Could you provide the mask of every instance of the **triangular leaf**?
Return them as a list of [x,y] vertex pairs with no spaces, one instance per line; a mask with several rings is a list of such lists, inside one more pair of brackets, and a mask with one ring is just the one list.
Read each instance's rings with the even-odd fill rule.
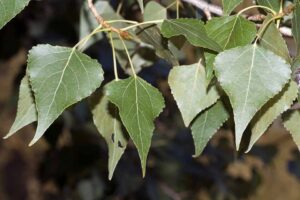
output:
[[138,150],[141,161],[143,176],[145,176],[146,168],[146,163],[147,157],[151,143],[151,139],[153,134],[154,127],[153,120],[161,113],[164,106],[164,100],[160,92],[142,79],[138,77],[131,77],[124,80],[111,82],[106,87],[106,94],[109,100],[116,105],[119,109],[120,116],[122,121]]
[[29,4],[30,0],[1,0],[0,3],[0,30],[4,26],[13,18],[19,13]]
[[[219,44],[223,50],[246,45],[252,42],[256,35],[256,25],[248,20],[240,16],[235,15],[235,16],[216,17],[211,20],[209,20],[205,27],[207,31],[209,37],[211,38]],[[208,80],[212,77],[213,71],[213,65],[216,55],[215,53],[209,52],[205,52],[206,66]]]
[[222,0],[223,6],[223,10],[225,15],[230,15],[231,13],[243,0]]
[[25,75],[25,76],[22,80],[20,85],[19,96],[17,114],[14,122],[9,132],[5,137],[6,139],[14,134],[19,130],[29,124],[37,120],[37,115],[36,108],[33,95],[30,86],[29,80],[27,75]]
[[219,95],[215,86],[213,86],[208,89],[208,84],[204,67],[201,64],[201,62],[195,64],[186,66],[178,66],[173,68],[170,73],[168,80],[172,93],[181,112],[185,125],[188,126],[195,117],[203,110],[215,103],[219,97]]
[[[122,126],[120,122],[116,117],[117,112],[117,108],[113,107],[111,111],[110,109],[110,105],[107,97],[102,95],[103,96],[95,98],[95,105],[92,111],[94,124],[95,124],[97,128],[100,133],[104,138],[108,146],[109,156],[109,162],[108,166],[109,174],[109,179],[111,180],[115,169],[119,161],[125,150],[127,144],[127,140],[123,131]],[[113,114],[110,113],[110,111],[113,112]]]
[[297,48],[297,55],[299,55],[300,57],[300,2],[297,0],[295,0],[295,8],[293,13],[292,26],[292,31],[294,38],[296,42]]
[[276,26],[274,22],[271,22],[266,29],[264,28],[271,19],[273,17],[269,14],[266,18],[264,22],[260,31],[263,31],[264,29],[264,32],[261,37],[260,44],[263,47],[273,52],[279,56],[280,56],[290,63],[291,61],[291,59],[289,55],[289,51],[287,47],[286,43],[277,27]]
[[292,81],[290,81],[290,83],[286,85],[282,91],[274,97],[265,105],[262,108],[254,117],[252,122],[251,123],[251,132],[252,132],[249,145],[247,151],[251,151],[250,150],[254,144],[262,135],[268,128],[277,117],[285,111],[288,110],[297,96],[298,90],[296,83]]
[[284,127],[289,131],[299,150],[300,150],[300,128],[299,124],[300,120],[300,112],[299,110],[295,110],[291,112],[285,114],[283,120]]
[[38,115],[38,124],[35,136],[30,145],[34,144],[42,136],[46,130],[54,121],[66,108],[88,96],[90,96],[95,89],[99,87],[103,79],[103,72],[100,64],[86,55],[74,49],[64,47],[45,45],[38,45],[31,50],[28,57],[28,73],[35,99]]
[[285,60],[271,52],[254,44],[242,47],[238,47],[233,49],[227,50],[221,53],[216,57],[215,64],[216,75],[222,87],[229,97],[234,113],[235,127],[236,147],[239,148],[240,143],[243,133],[250,121],[258,110],[271,98],[279,92],[280,92],[285,84],[289,80],[291,72],[289,63],[288,65]]
[[221,101],[218,101],[216,104],[209,108],[203,113],[202,113],[197,117],[193,123],[191,128],[195,146],[195,156],[199,156],[201,154],[208,142],[211,138],[223,124],[229,117],[229,114]]
[[176,36],[182,35],[186,37],[186,38],[192,45],[196,46],[210,49],[214,51],[218,52],[222,50],[221,48],[215,41],[208,37],[204,25],[202,21],[198,19],[176,19],[172,20],[164,20],[161,29],[162,34],[166,37],[169,38]]

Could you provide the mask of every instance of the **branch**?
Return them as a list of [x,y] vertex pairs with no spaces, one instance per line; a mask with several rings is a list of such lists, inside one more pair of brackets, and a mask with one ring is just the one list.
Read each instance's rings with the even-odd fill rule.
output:
[[108,24],[104,19],[98,12],[93,3],[93,0],[88,0],[88,4],[89,8],[93,14],[95,18],[99,24],[100,25],[105,28],[110,29],[110,31],[117,33],[123,38],[128,39],[130,37],[128,32],[118,29]]
[[[181,0],[187,3],[189,3],[202,10],[207,12],[208,11],[213,14],[220,16],[223,16],[223,11],[221,7],[211,4],[210,4],[203,0]],[[280,27],[279,29],[281,33],[285,36],[292,37],[292,32],[290,28],[288,27]],[[250,19],[251,21],[251,17],[250,15]]]

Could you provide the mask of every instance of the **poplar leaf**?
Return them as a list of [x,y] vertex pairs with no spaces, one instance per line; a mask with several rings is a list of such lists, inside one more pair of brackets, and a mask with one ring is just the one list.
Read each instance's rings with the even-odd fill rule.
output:
[[255,142],[259,139],[272,123],[278,116],[284,112],[289,109],[293,102],[297,97],[298,91],[297,85],[294,81],[290,81],[289,84],[286,85],[283,90],[264,105],[260,111],[255,115],[252,122],[251,123],[251,132],[252,132],[247,152],[250,151]]
[[[289,51],[285,41],[282,36],[279,30],[276,26],[274,22],[271,22],[265,30],[262,35],[260,39],[260,45],[266,49],[267,49],[273,52],[279,56],[283,58],[288,62],[291,63],[291,59],[289,55]],[[273,16],[269,14],[266,18],[264,22],[260,31],[262,31],[272,17]]]
[[46,130],[63,111],[70,106],[86,97],[90,96],[95,89],[99,87],[103,79],[103,72],[100,64],[86,55],[72,48],[46,45],[39,45],[30,50],[28,58],[28,73],[35,99],[36,106],[38,114],[38,124],[35,136],[29,145],[33,145],[43,135]]
[[150,148],[152,135],[153,135],[154,125],[153,121],[162,111],[164,107],[164,100],[160,92],[155,88],[140,78],[138,77],[131,77],[124,80],[110,82],[106,87],[106,95],[110,101],[118,107],[120,116],[123,123],[131,138],[136,146],[138,150],[141,161],[143,176],[145,176],[146,168],[146,162],[148,153]]
[[290,133],[299,150],[300,150],[300,128],[299,124],[300,120],[300,112],[299,110],[295,110],[293,111],[288,113],[284,115],[283,122],[284,126]]
[[215,103],[219,97],[219,95],[215,86],[213,86],[208,89],[208,84],[204,67],[201,64],[201,62],[191,65],[174,67],[171,71],[169,75],[168,81],[173,95],[175,99],[183,118],[185,126],[189,126],[192,120],[202,111]]
[[258,110],[271,98],[281,91],[284,86],[290,78],[291,72],[290,65],[285,62],[282,58],[267,50],[254,44],[227,50],[221,53],[216,57],[215,64],[216,75],[222,87],[228,95],[234,112],[236,145],[238,150],[243,133],[250,121]]
[[[99,99],[99,97],[95,98],[95,105],[92,110],[93,118],[94,123],[100,133],[104,138],[108,146],[109,156],[109,162],[108,166],[109,174],[109,180],[111,180],[113,176],[114,171],[118,163],[126,148],[127,142],[127,138],[126,140],[125,134],[122,129],[122,126],[120,122],[116,117],[117,112],[117,108],[113,106],[112,110],[108,109],[110,108],[109,101],[107,97],[102,95]],[[113,114],[109,113],[112,112]]]
[[[243,45],[251,44],[256,35],[256,25],[248,20],[240,16],[235,15],[235,16],[216,17],[211,20],[209,20],[205,27],[209,37],[218,43],[221,47],[224,50],[240,46],[245,46]],[[215,53],[211,52],[205,52],[206,63],[207,75],[208,79],[211,79],[213,72],[213,65],[216,55]]]
[[231,13],[243,0],[222,0],[224,14],[226,15],[230,15]]
[[193,123],[191,128],[194,141],[195,149],[195,156],[199,156],[202,152],[207,144],[211,138],[223,124],[229,117],[229,114],[221,101],[218,101],[216,104],[209,108],[198,116]]
[[209,49],[218,52],[220,52],[222,49],[219,44],[217,44],[214,40],[209,37],[208,36],[204,26],[203,22],[198,19],[174,19],[172,20],[164,20],[163,25],[162,23],[161,31],[163,35],[164,36],[168,38],[175,36],[183,35],[192,45]]
[[[276,12],[279,12],[280,8],[280,2],[282,1],[278,0],[257,0],[257,3],[260,5],[271,8],[272,9]],[[267,9],[266,11],[268,11]]]
[[14,122],[8,133],[4,138],[6,139],[14,134],[19,130],[29,124],[37,120],[37,114],[33,95],[30,86],[29,80],[27,75],[25,75],[21,82],[19,92],[19,98],[18,103],[17,114]]
[[0,29],[1,29],[12,19],[18,14],[29,4],[30,0],[0,0]]
[[146,6],[145,8],[144,17],[144,21],[162,20],[167,19],[167,9],[160,4],[154,1],[150,1]]
[[297,48],[297,55],[300,55],[300,2],[297,0],[295,0],[295,8],[293,13],[292,24],[292,30],[293,36],[296,42]]

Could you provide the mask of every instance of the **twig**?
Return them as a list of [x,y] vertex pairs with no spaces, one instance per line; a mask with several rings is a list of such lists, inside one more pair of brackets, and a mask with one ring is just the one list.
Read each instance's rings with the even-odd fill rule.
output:
[[[189,3],[202,10],[205,12],[207,12],[207,10],[211,13],[219,16],[223,16],[223,12],[222,8],[216,5],[214,5],[210,4],[203,0],[181,0],[187,3]],[[285,36],[292,37],[292,33],[291,28],[287,27],[280,27],[279,29],[281,33]],[[251,18],[248,19],[251,20]]]
[[95,7],[93,3],[93,0],[88,0],[88,5],[91,11],[99,24],[103,26],[101,27],[108,29],[113,32],[118,33],[118,35],[119,35],[123,38],[128,39],[130,36],[128,32],[126,31],[121,30],[114,27],[107,23],[102,16],[101,17],[99,13],[98,13],[96,8]]

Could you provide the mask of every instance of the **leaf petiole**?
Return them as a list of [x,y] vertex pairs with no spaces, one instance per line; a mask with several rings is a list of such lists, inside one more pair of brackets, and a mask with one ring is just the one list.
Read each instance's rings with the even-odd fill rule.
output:
[[137,77],[135,70],[133,66],[132,60],[128,51],[128,49],[122,37],[119,35],[119,37],[121,41],[127,55],[128,59],[132,72],[134,76],[134,78],[138,78]]
[[113,63],[114,73],[116,81],[117,81],[119,80],[117,68],[116,55],[114,44],[113,37],[112,39],[112,34],[110,31],[109,35],[111,43],[112,52],[113,58]]

